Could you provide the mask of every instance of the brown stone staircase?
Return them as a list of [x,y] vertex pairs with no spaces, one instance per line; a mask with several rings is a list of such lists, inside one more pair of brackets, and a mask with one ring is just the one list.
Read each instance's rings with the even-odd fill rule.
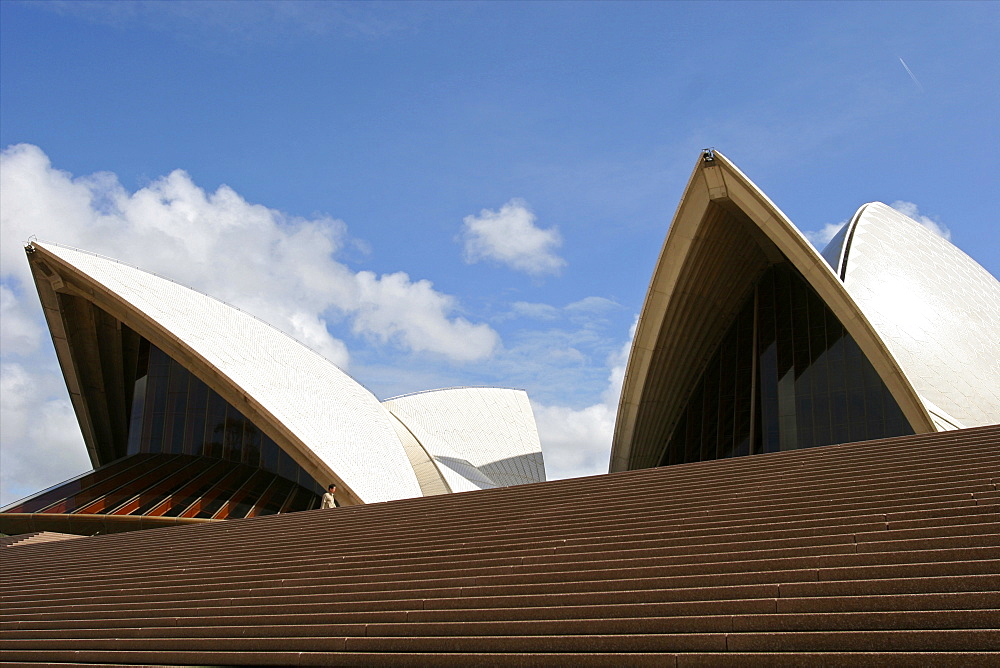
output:
[[11,547],[11,546],[33,544],[79,538],[79,535],[47,531],[37,531],[24,534],[0,537],[0,548]]
[[811,449],[420,499],[92,537],[1,550],[0,660],[12,663],[371,665],[650,665],[655,666],[746,665],[1000,665],[1000,429],[991,427]]

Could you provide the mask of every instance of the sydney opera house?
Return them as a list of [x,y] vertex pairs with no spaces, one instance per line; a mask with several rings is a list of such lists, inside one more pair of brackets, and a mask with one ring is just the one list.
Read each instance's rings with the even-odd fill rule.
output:
[[338,504],[343,506],[544,481],[543,459],[532,412],[525,391],[494,388],[458,388],[416,393],[379,402],[374,395],[321,355],[251,315],[177,283],[100,256],[49,243],[33,242],[26,249],[40,298],[94,471],[2,509],[0,530],[9,533],[43,529],[82,533],[100,533],[313,509],[329,483],[336,483]]
[[[609,474],[546,482],[537,433],[524,392],[481,388],[432,391],[381,401],[319,355],[252,317],[207,296],[111,260],[44,242],[26,247],[39,294],[95,471],[2,509],[0,541],[0,651],[20,665],[654,666],[997,666],[1000,648],[1000,283],[960,250],[887,205],[865,204],[820,254],[764,194],[721,154],[706,150],[699,158],[667,235],[638,323],[618,411]],[[339,510],[310,510],[328,481],[338,483]]]

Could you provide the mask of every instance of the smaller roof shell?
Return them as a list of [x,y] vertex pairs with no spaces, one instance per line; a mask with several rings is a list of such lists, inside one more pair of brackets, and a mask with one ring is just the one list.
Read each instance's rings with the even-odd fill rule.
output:
[[529,401],[524,391],[500,388],[452,388],[418,393],[386,400],[384,404],[414,435],[433,459],[453,492],[543,481],[545,477],[541,447]]
[[939,430],[979,426],[1000,423],[1000,282],[956,246],[900,212],[877,201],[864,205],[823,251],[850,295],[876,330],[916,390]]

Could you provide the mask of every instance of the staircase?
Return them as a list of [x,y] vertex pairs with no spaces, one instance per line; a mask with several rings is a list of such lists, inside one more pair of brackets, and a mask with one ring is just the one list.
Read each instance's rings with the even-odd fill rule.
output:
[[1000,426],[993,426],[377,504],[91,537],[0,550],[0,656],[7,662],[206,665],[449,665],[852,666],[1000,666]]
[[23,545],[57,541],[75,538],[79,538],[79,535],[46,531],[37,531],[30,533],[0,537],[0,548],[9,547],[16,545]]

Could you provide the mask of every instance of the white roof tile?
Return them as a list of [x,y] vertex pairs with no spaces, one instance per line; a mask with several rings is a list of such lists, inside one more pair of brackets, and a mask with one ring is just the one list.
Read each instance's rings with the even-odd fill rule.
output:
[[402,446],[375,396],[322,356],[257,318],[208,296],[168,280],[106,258],[52,244],[35,243],[100,284],[180,340],[191,352],[212,366],[277,419],[328,466],[366,502],[421,496],[420,488]]

